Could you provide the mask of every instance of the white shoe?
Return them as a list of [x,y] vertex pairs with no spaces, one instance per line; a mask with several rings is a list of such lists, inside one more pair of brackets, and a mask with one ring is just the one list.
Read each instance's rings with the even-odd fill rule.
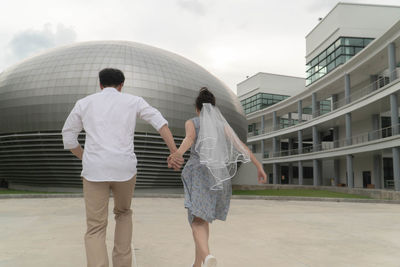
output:
[[205,259],[203,265],[203,267],[215,267],[217,266],[217,262],[216,258],[212,255],[208,255]]

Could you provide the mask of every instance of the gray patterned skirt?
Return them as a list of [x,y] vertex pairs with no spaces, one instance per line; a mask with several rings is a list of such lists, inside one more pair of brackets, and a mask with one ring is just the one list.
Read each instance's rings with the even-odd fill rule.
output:
[[195,216],[211,223],[213,220],[217,219],[225,221],[229,208],[232,191],[231,180],[224,182],[222,190],[210,190],[211,186],[216,183],[209,170],[205,165],[201,165],[199,159],[196,157],[191,157],[186,164],[182,172],[182,179],[184,187],[184,196],[185,194],[184,205],[188,212],[188,220],[191,225]]

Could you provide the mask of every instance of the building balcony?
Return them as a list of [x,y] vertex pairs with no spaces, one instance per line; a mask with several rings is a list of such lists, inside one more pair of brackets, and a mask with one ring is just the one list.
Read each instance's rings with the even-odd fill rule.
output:
[[[386,79],[377,81],[366,86],[361,89],[355,91],[350,95],[351,101],[350,103],[346,103],[346,99],[341,99],[333,103],[334,110],[315,117],[309,120],[283,128],[266,127],[264,130],[257,130],[249,133],[247,142],[250,144],[259,141],[292,133],[297,131],[306,129],[339,117],[367,106],[371,104],[375,104],[384,98],[388,97],[392,94],[400,91],[400,70],[399,68],[395,71],[398,78],[390,82]],[[316,114],[320,114],[320,110],[316,110]]]
[[265,153],[264,156],[263,163],[279,163],[317,159],[338,157],[347,155],[367,152],[391,148],[399,145],[400,141],[400,133],[399,135],[400,124],[397,125],[379,129],[374,131],[367,132],[354,136],[350,139],[343,139],[330,142],[324,142],[316,146],[309,146],[305,147],[301,150],[298,149],[286,150],[273,153],[273,152]]

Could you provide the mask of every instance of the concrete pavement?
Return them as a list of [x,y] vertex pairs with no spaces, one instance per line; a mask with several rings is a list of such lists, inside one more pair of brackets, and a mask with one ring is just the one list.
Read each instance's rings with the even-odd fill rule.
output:
[[[389,266],[400,266],[398,254],[400,250],[400,205],[369,203],[347,203],[294,201],[254,200],[233,199],[227,222],[214,222],[211,226],[211,250],[218,260],[220,267],[317,266]],[[85,229],[83,198],[50,198],[46,199],[0,199],[0,267],[48,266],[67,267],[85,266],[83,236]],[[134,198],[134,244],[137,263],[138,267],[191,267],[194,253],[190,230],[181,198]],[[110,253],[112,248],[114,222],[112,212],[112,199],[110,199],[107,243]]]

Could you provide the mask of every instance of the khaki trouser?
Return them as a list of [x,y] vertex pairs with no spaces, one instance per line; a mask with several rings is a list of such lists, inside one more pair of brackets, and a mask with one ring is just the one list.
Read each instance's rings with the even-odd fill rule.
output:
[[114,238],[114,247],[112,255],[113,267],[131,267],[132,263],[132,251],[131,247],[132,233],[132,217],[131,202],[136,180],[136,175],[131,179],[124,182],[92,182],[83,178],[83,188],[85,201],[87,222],[87,231],[85,235],[85,243],[88,267],[109,267],[106,243],[105,244],[106,235],[106,231],[108,219],[108,206],[110,190],[112,190],[114,199],[114,211],[116,223]]

